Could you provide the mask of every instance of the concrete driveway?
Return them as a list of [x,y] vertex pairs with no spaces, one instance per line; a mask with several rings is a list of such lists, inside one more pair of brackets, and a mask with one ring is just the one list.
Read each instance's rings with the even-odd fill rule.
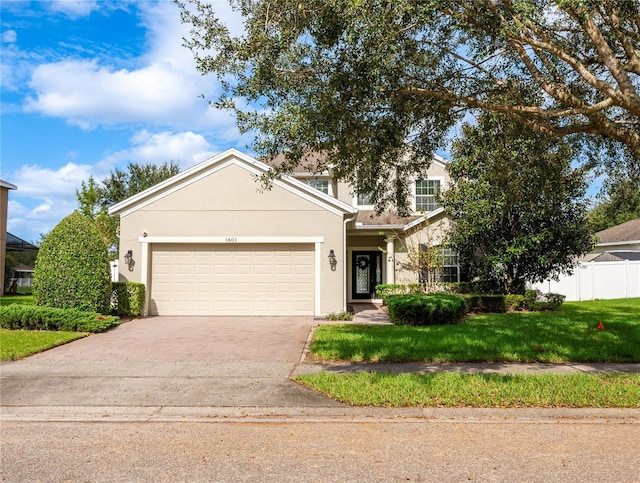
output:
[[22,360],[3,364],[0,368],[0,402],[4,413],[36,408],[139,407],[265,407],[334,406],[338,404],[289,380],[289,376],[300,358],[306,341],[314,322],[313,318],[293,317],[152,317],[127,322],[108,332],[94,335]]

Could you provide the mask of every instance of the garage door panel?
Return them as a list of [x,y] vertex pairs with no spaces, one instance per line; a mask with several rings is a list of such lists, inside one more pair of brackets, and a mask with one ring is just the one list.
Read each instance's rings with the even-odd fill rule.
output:
[[151,306],[152,313],[165,315],[312,315],[314,305],[314,245],[292,245],[285,244],[277,246],[241,245],[152,245]]

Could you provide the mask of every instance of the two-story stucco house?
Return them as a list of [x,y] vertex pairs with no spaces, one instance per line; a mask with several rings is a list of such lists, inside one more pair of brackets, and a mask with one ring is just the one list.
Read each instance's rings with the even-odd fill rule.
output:
[[[300,172],[275,180],[270,190],[262,190],[257,177],[269,170],[269,166],[250,156],[232,149],[199,164],[149,189],[111,207],[110,213],[120,215],[120,279],[145,283],[147,290],[147,314],[154,315],[302,315],[320,316],[344,310],[349,303],[373,300],[376,284],[418,281],[418,274],[401,269],[407,255],[406,246],[438,245],[447,221],[436,202],[436,191],[446,188],[448,180],[443,159],[435,158],[426,179],[414,182],[413,207],[416,215],[404,218],[388,214],[377,215],[367,200],[355,197],[350,186],[332,179],[330,173],[315,174]],[[447,257],[443,272],[448,280],[455,280],[458,273],[454,257]]]

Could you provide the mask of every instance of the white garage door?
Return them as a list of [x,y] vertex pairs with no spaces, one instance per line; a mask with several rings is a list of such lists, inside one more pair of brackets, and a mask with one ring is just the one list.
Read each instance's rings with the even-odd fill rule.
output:
[[314,246],[285,244],[279,245],[182,245],[152,244],[150,310],[151,315],[314,315]]

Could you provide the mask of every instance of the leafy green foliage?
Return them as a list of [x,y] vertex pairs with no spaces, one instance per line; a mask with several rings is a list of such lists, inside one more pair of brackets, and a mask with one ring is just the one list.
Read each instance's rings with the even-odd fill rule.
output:
[[113,282],[112,287],[111,308],[112,312],[120,316],[135,317],[143,315],[146,293],[144,284],[136,282]]
[[538,281],[572,271],[577,257],[589,251],[594,242],[586,216],[585,177],[582,170],[571,167],[576,152],[571,144],[530,130],[499,114],[488,113],[480,116],[477,125],[464,124],[460,138],[454,142],[454,159],[447,168],[451,176],[451,185],[441,198],[441,203],[454,222],[447,242],[457,250],[470,278],[480,278],[502,293],[524,293],[525,283]]
[[475,313],[503,313],[507,310],[505,295],[485,294],[461,294],[460,296],[466,300],[467,304],[467,311]]
[[467,305],[464,298],[456,295],[438,294],[407,294],[405,295],[397,295],[387,298],[387,303],[390,319],[394,324],[409,325],[429,325],[457,323],[461,320],[467,311]]
[[95,223],[105,242],[112,256],[118,254],[118,239],[119,217],[108,215],[108,208],[115,203],[122,201],[151,187],[179,173],[180,169],[178,165],[172,162],[166,162],[159,165],[128,163],[126,170],[116,169],[111,172],[109,176],[98,182],[91,176],[86,183],[82,181],[81,188],[76,193],[79,211],[88,218]]
[[33,288],[35,305],[63,308],[73,308],[108,314],[111,289],[110,271],[106,247],[94,224],[78,212],[74,212],[59,223],[42,242],[35,265]]
[[[389,204],[407,208],[410,195],[410,180],[423,175],[434,149],[444,146],[449,130],[467,109],[500,112],[537,131],[560,137],[574,134],[610,141],[617,146],[626,146],[640,160],[640,133],[636,127],[640,117],[640,61],[638,52],[640,4],[634,0],[597,1],[593,0],[541,1],[446,0],[381,2],[272,0],[233,0],[231,6],[243,15],[244,27],[239,35],[234,35],[216,11],[217,3],[199,0],[178,1],[184,22],[190,24],[191,32],[186,44],[195,55],[198,71],[215,74],[225,93],[214,105],[234,111],[241,131],[258,133],[252,149],[266,158],[284,154],[279,172],[290,172],[302,161],[311,162],[319,172],[330,166],[336,176],[357,187],[359,194],[369,194],[379,208]],[[529,86],[543,102],[509,98],[510,91],[521,85]],[[311,153],[324,153],[326,157],[313,157]]]
[[118,325],[119,321],[118,317],[102,315],[98,313],[73,309],[65,309],[27,305],[12,304],[7,306],[0,306],[0,327],[8,329],[43,330],[53,330],[83,332],[102,332]]
[[605,182],[596,204],[589,213],[589,220],[592,226],[593,231],[597,232],[635,219],[640,218],[640,175],[634,178],[628,174],[612,173]]

